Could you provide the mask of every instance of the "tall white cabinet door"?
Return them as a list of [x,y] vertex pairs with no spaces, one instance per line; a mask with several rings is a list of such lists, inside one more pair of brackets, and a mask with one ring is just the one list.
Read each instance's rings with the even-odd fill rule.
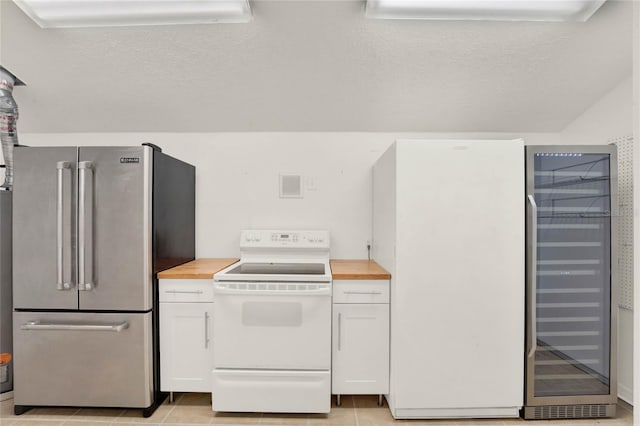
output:
[[389,387],[389,304],[333,304],[333,314],[332,351],[333,355],[332,370],[332,394],[383,394],[388,393]]
[[160,303],[160,347],[161,369],[161,391],[190,392],[211,392],[211,374],[213,367],[213,350],[212,327],[214,303]]

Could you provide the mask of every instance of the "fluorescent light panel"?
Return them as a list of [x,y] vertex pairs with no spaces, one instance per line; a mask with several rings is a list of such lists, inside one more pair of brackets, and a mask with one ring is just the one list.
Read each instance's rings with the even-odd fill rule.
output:
[[22,10],[42,28],[104,27],[121,26],[157,25],[226,23],[240,23],[250,21],[252,17],[249,0],[13,0]]
[[366,0],[366,16],[371,18],[394,19],[460,20],[487,20],[510,21],[577,21],[584,22],[599,9],[606,0],[457,0]]

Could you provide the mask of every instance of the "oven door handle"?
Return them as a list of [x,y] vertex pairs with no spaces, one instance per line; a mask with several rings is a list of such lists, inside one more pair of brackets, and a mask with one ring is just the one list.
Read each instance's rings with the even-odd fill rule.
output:
[[245,296],[249,295],[262,296],[331,296],[331,289],[330,287],[314,289],[299,289],[301,290],[293,289],[282,290],[266,289],[244,289],[220,287],[216,285],[214,288],[214,294],[227,295],[240,295]]

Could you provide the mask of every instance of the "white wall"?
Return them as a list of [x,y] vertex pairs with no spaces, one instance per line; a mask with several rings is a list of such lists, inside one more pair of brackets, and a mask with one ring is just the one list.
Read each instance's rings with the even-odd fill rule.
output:
[[[80,145],[137,145],[142,142],[152,142],[162,147],[165,152],[196,165],[197,183],[196,253],[198,257],[219,257],[238,256],[239,230],[246,228],[325,228],[331,231],[331,255],[335,258],[367,258],[366,243],[371,240],[372,164],[395,139],[411,137],[432,138],[499,138],[510,139],[522,137],[530,144],[544,144],[559,143],[558,134],[444,134],[338,133],[242,133],[164,134],[20,134],[20,143],[33,146]],[[280,199],[278,192],[278,173],[298,173],[304,175],[306,184],[311,178],[316,190],[306,188],[304,199]]]
[[[633,134],[633,101],[632,80],[631,76],[619,84],[566,127],[560,135],[563,143],[570,144],[605,144],[612,139]],[[633,311],[619,307],[618,314],[618,391],[619,397],[628,402],[633,404]],[[638,146],[636,141],[634,148]]]
[[564,144],[605,144],[609,139],[631,135],[633,131],[632,92],[632,78],[630,77],[621,82],[597,102],[589,107],[583,114],[578,117],[560,133]]

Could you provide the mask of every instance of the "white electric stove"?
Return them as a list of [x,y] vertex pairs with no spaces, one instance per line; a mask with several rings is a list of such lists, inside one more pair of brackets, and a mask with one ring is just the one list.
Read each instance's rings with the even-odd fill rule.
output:
[[255,412],[328,413],[330,409],[331,325],[331,272],[329,262],[329,235],[327,231],[301,231],[247,230],[241,232],[240,249],[242,260],[214,275],[214,334],[213,407],[214,411]]

